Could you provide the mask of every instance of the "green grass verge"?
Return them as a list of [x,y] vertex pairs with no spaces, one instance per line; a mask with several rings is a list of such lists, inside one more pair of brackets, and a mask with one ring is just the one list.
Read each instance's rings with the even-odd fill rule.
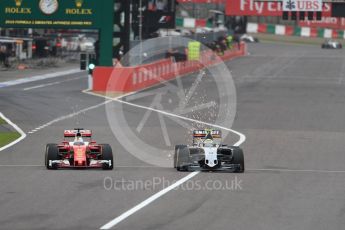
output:
[[0,119],[0,125],[5,124],[6,124],[6,121],[1,118]]
[[4,133],[0,133],[0,147],[2,147],[14,141],[20,137],[21,135],[19,133],[15,132],[6,132]]

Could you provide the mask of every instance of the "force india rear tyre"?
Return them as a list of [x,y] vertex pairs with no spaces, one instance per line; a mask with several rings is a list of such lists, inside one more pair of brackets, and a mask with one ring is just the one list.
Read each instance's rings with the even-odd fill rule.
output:
[[238,165],[239,165],[241,166],[234,171],[238,173],[243,173],[245,169],[244,158],[243,150],[239,148],[235,148],[237,149],[234,149],[233,158],[233,164]]

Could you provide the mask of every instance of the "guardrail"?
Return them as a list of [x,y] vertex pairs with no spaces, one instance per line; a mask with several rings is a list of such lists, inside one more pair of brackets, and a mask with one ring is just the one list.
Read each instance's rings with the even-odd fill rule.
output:
[[236,57],[243,56],[247,53],[245,43],[242,43],[234,49],[225,51],[218,59],[216,55],[213,51],[203,51],[201,57],[201,61],[194,61],[174,62],[170,59],[165,59],[152,63],[138,66],[128,67],[96,67],[93,76],[93,91],[104,92],[112,92],[125,93],[132,92],[144,89],[160,83],[169,80],[191,73],[195,72],[208,66],[214,65],[224,60],[229,60]]

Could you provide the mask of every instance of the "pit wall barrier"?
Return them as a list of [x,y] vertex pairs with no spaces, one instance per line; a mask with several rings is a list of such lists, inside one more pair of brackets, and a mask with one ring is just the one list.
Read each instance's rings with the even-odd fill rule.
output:
[[188,74],[195,72],[206,67],[214,65],[227,60],[233,59],[233,58],[246,55],[247,51],[246,43],[242,43],[238,45],[235,43],[233,49],[225,51],[223,55],[217,56],[214,52],[209,50],[202,52],[200,61],[194,61],[174,62],[170,59],[165,59],[152,63],[138,66],[126,67],[96,67],[93,73],[93,91],[102,92],[111,92],[126,93],[141,90],[160,83],[169,80]]

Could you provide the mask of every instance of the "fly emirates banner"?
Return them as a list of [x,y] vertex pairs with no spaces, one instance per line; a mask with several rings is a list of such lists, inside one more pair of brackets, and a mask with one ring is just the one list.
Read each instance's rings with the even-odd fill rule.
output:
[[[283,7],[282,2],[263,2],[251,0],[228,0],[226,4],[226,14],[232,16],[282,16]],[[323,9],[322,16],[331,16],[331,5],[327,3],[323,3]]]

